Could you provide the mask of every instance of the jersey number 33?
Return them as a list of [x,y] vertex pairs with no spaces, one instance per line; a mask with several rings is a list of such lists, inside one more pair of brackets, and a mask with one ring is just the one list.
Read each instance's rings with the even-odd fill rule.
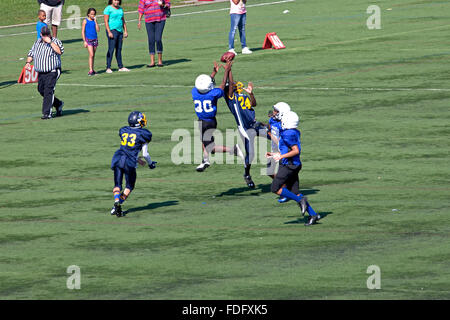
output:
[[136,138],[136,134],[132,134],[124,133],[122,135],[122,139],[121,143],[123,146],[128,145],[129,147],[133,147],[135,144]]

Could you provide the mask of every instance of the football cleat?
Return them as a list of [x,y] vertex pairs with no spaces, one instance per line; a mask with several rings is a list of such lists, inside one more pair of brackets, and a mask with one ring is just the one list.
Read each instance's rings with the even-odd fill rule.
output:
[[245,182],[246,182],[248,187],[254,189],[255,187],[255,185],[253,181],[252,180],[251,176],[249,174],[248,176],[244,175]]
[[233,152],[234,155],[239,157],[243,159],[244,159],[244,155],[241,150],[238,144],[237,143],[234,147]]
[[308,205],[307,200],[308,199],[304,196],[303,196],[298,204],[301,210],[302,216],[304,216],[304,215],[307,210]]
[[136,128],[143,127],[147,125],[147,119],[145,114],[141,112],[137,111],[134,111],[130,113],[128,119],[129,126],[132,127]]
[[64,103],[62,100],[61,103],[56,109],[56,117],[58,117],[62,116],[62,111],[64,104]]
[[115,216],[120,217],[124,216],[122,210],[121,206],[119,202],[120,201],[116,201],[113,206],[110,213],[112,214],[110,215],[117,215]]
[[309,220],[303,225],[308,226],[315,224],[316,224],[317,220],[318,222],[319,216],[317,215],[313,216],[311,216],[307,219]]
[[280,197],[278,200],[279,203],[284,203],[289,201],[290,199],[286,197]]
[[198,172],[202,172],[207,168],[211,165],[210,164],[209,161],[203,161],[198,167],[197,165],[196,171]]

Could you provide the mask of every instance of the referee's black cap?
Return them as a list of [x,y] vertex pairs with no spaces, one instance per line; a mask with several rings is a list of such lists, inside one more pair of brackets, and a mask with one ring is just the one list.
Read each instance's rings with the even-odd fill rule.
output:
[[41,35],[44,36],[51,36],[51,32],[49,28],[45,26],[41,28]]

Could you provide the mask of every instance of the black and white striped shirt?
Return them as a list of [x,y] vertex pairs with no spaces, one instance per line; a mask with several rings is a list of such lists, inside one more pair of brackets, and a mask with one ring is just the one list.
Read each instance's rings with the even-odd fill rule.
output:
[[[34,67],[37,72],[49,72],[58,68],[61,68],[61,55],[57,54],[53,49],[49,43],[45,43],[42,39],[38,39],[34,44],[28,54],[28,56],[32,57],[34,61]],[[60,49],[62,55],[64,52],[64,48],[61,41],[59,39],[52,37],[52,42],[58,45]]]

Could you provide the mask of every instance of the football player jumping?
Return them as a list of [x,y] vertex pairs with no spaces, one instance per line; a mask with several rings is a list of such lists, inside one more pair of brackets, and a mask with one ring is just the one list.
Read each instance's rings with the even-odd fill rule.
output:
[[202,74],[197,77],[195,81],[195,86],[191,91],[193,101],[195,107],[195,111],[199,121],[199,129],[201,134],[201,138],[203,151],[203,159],[201,164],[195,169],[199,172],[202,172],[210,166],[209,157],[209,153],[221,152],[225,153],[226,152],[243,158],[243,154],[237,143],[233,148],[215,145],[214,140],[213,133],[217,126],[216,116],[218,99],[224,96],[224,88],[226,83],[228,71],[231,67],[231,62],[227,62],[225,66],[225,74],[221,85],[217,88],[214,87],[214,78],[220,67],[215,61],[211,75]]
[[306,197],[299,192],[299,179],[298,175],[302,167],[302,164],[300,159],[301,147],[300,137],[301,133],[297,130],[299,119],[298,115],[293,110],[283,114],[281,118],[282,129],[280,134],[279,147],[279,152],[267,152],[266,157],[272,157],[275,161],[280,162],[278,171],[272,183],[271,191],[281,196],[288,198],[297,202],[301,210],[303,216],[307,210],[309,214],[309,218],[305,225],[308,226],[315,224],[320,219],[320,215],[315,212],[309,204]]
[[227,93],[225,99],[229,108],[235,119],[241,137],[245,146],[244,179],[248,187],[253,189],[255,186],[250,174],[251,165],[254,155],[254,140],[255,136],[263,135],[267,136],[267,129],[264,124],[255,120],[255,110],[253,109],[257,104],[253,92],[253,85],[250,81],[247,88],[245,88],[242,82],[234,82],[231,67],[228,72],[228,82],[225,90]]
[[[119,217],[124,216],[121,205],[128,197],[134,188],[136,180],[136,173],[137,163],[145,166],[145,162],[138,158],[139,153],[142,149],[143,156],[147,162],[149,169],[154,169],[157,162],[151,160],[148,150],[148,144],[152,138],[152,133],[143,127],[147,125],[147,119],[145,114],[138,111],[134,111],[129,114],[128,121],[129,126],[120,127],[119,134],[121,141],[121,147],[114,153],[111,164],[111,168],[114,172],[114,181],[115,185],[113,190],[114,198],[114,205],[110,213]],[[126,187],[122,192],[122,183],[124,174],[126,182]]]

